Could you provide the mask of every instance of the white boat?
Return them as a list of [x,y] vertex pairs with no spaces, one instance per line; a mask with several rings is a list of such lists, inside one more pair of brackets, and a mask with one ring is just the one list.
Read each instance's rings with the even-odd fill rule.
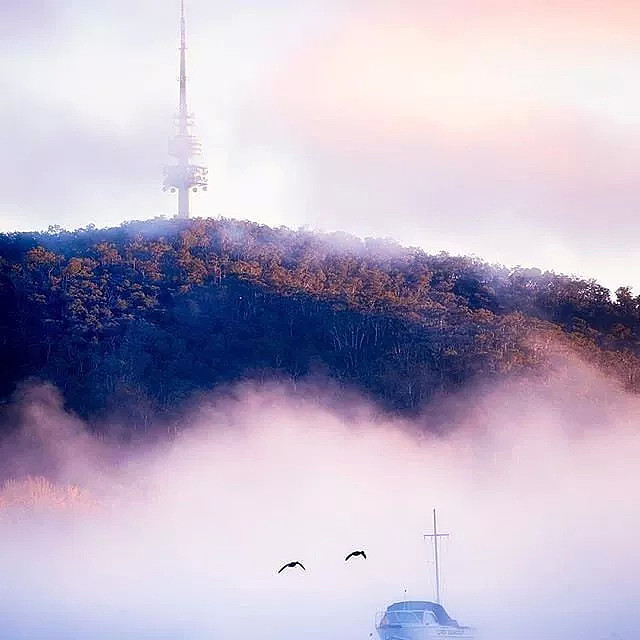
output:
[[460,625],[457,621],[451,618],[440,603],[440,581],[439,574],[438,541],[440,537],[445,537],[449,534],[437,533],[436,512],[434,508],[433,513],[433,533],[424,536],[433,539],[434,547],[436,594],[436,602],[426,601],[403,601],[394,603],[388,606],[385,611],[377,613],[375,626],[380,640],[432,640],[449,637],[464,640],[476,640],[476,633],[473,628]]
[[434,640],[447,637],[465,640],[476,640],[475,630],[469,627],[459,625],[457,621],[451,618],[440,604],[427,601],[403,601],[389,605],[384,612],[380,612],[376,617],[376,629],[380,640]]

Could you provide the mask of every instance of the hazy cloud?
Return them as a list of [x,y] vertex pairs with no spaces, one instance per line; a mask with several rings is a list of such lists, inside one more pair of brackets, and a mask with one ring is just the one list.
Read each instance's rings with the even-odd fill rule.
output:
[[[113,451],[86,438],[47,390],[32,390],[21,402],[32,442],[57,463],[52,477],[61,486],[75,482],[103,507],[87,510],[87,494],[71,500],[73,508],[51,510],[50,501],[15,518],[15,504],[0,510],[0,554],[5,578],[0,587],[0,629],[9,637],[30,639],[89,633],[99,638],[128,633],[137,637],[202,638],[215,634],[233,640],[254,633],[266,638],[331,637],[339,640],[367,636],[376,611],[395,599],[432,597],[431,550],[421,537],[430,528],[431,507],[439,508],[441,528],[453,534],[442,550],[445,604],[452,615],[494,639],[597,640],[615,634],[623,640],[633,639],[639,620],[635,602],[640,564],[635,535],[639,524],[636,470],[640,446],[637,428],[638,401],[577,361],[557,371],[546,386],[515,383],[453,399],[449,436],[424,435],[412,424],[377,415],[365,403],[351,399],[341,407],[322,393],[294,398],[281,388],[238,388],[234,398],[204,404],[184,422],[184,431],[173,443],[135,452]],[[294,558],[305,562],[308,572],[276,575],[277,568]],[[353,548],[366,548],[368,560],[346,565],[343,557]],[[104,464],[110,454],[117,465]]]

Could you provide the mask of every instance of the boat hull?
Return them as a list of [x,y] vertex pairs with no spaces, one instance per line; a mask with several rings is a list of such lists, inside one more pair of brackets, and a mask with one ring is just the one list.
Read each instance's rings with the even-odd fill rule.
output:
[[417,626],[391,625],[376,628],[380,639],[381,640],[434,640],[448,638],[463,640],[475,640],[476,636],[473,629],[461,627],[423,626]]

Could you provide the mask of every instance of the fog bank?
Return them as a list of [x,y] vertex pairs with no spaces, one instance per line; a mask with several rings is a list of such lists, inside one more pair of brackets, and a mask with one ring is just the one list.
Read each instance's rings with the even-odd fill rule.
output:
[[[432,549],[422,536],[431,530],[431,508],[438,508],[439,525],[452,536],[442,544],[443,603],[452,617],[477,628],[487,640],[570,640],[631,639],[637,635],[640,556],[636,540],[640,516],[638,401],[577,362],[555,376],[552,384],[513,384],[456,397],[448,409],[453,421],[448,436],[427,434],[424,425],[382,417],[363,401],[345,411],[319,399],[293,397],[279,387],[239,387],[234,400],[215,400],[197,407],[177,438],[132,454],[87,437],[78,421],[64,412],[51,388],[41,388],[23,396],[20,421],[42,459],[42,468],[59,493],[19,505],[20,487],[14,484],[0,493],[0,539],[0,636],[14,638],[245,638],[364,640],[372,630],[375,613],[396,599],[433,599]],[[292,560],[300,560],[308,570],[277,573],[277,568]],[[13,440],[13,461],[29,448],[16,436]],[[345,563],[343,558],[353,549],[365,549],[368,556]]]

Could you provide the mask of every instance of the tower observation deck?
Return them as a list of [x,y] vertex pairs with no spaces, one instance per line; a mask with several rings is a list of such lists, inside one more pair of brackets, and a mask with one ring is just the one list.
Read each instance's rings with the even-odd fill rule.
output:
[[186,43],[186,26],[184,0],[181,0],[180,37],[179,109],[176,119],[176,134],[169,142],[169,154],[177,160],[176,164],[164,166],[164,183],[163,190],[178,194],[178,218],[187,219],[190,215],[190,192],[196,192],[199,188],[206,192],[208,185],[208,171],[204,165],[193,163],[193,159],[201,154],[202,148],[201,144],[191,132],[193,124],[193,115],[189,113],[187,106]]

